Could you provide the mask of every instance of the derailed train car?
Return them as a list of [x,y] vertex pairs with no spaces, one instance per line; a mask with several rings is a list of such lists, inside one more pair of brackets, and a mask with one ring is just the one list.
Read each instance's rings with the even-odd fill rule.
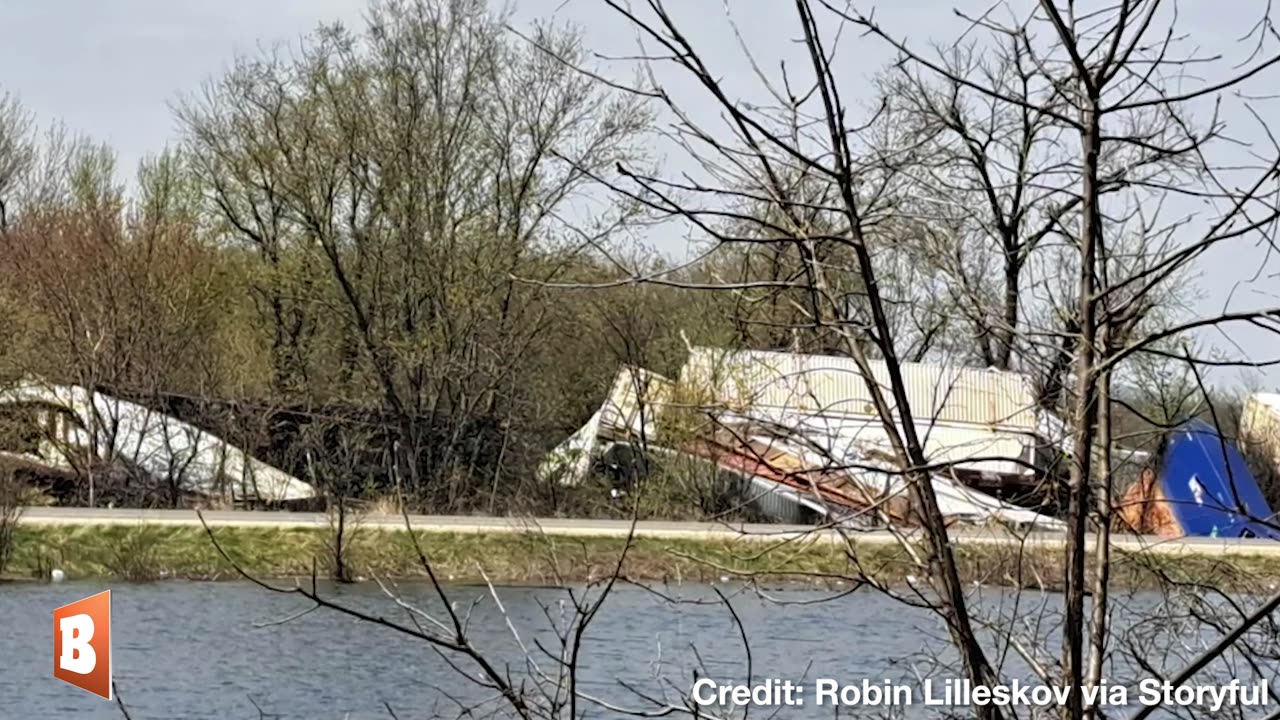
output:
[[1207,537],[1280,539],[1280,529],[1275,515],[1238,448],[1211,425],[1201,420],[1193,420],[1170,432],[1166,437],[1155,463],[1143,471],[1142,478],[1128,490],[1120,501],[1117,512],[1127,529],[1138,533],[1170,537],[1196,536]]
[[[659,455],[698,459],[719,469],[707,477],[737,478],[734,493],[777,521],[790,522],[804,515],[853,527],[883,527],[913,523],[908,482],[887,454],[887,440],[852,366],[841,358],[694,348],[677,382],[637,368],[622,367],[603,405],[582,428],[549,454],[538,474],[572,486],[582,481],[601,455],[615,455],[618,444],[628,445],[627,456]],[[912,409],[923,428],[926,455],[939,468],[929,474],[944,517],[949,522],[972,524],[992,523],[1044,530],[1062,529],[1060,520],[994,497],[959,481],[962,473],[1022,479],[1043,441],[1026,382],[1010,373],[912,364]],[[636,476],[635,468],[618,469],[621,476]]]

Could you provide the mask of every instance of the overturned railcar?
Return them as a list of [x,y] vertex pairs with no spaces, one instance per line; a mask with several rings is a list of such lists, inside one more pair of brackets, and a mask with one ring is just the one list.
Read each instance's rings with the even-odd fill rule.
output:
[[1194,419],[1166,435],[1157,460],[1123,496],[1118,509],[1119,518],[1134,532],[1169,537],[1197,536],[1204,537],[1280,539],[1280,524],[1239,450],[1232,441],[1223,437],[1212,425]]

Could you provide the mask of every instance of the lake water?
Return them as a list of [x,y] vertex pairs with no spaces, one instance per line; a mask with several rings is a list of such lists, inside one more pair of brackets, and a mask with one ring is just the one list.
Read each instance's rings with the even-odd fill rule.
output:
[[[282,625],[265,625],[309,607],[302,597],[274,595],[250,584],[177,582],[112,586],[115,678],[133,718],[258,718],[253,701],[267,714],[287,718],[389,718],[384,702],[401,718],[452,717],[457,709],[444,695],[480,700],[481,695],[420,641],[327,611],[317,611]],[[618,679],[656,688],[665,680],[686,687],[699,656],[708,673],[720,677],[745,676],[745,654],[736,624],[709,587],[686,586],[673,589],[681,598],[708,604],[674,604],[648,591],[629,586],[617,589],[589,632],[581,664],[585,691],[627,702]],[[827,603],[780,607],[739,589],[731,601],[747,630],[755,673],[799,679],[819,668],[833,676],[883,675],[895,659],[921,648],[920,628],[938,629],[929,616],[907,610],[878,594],[864,591]],[[0,715],[6,718],[120,718],[114,706],[51,678],[52,609],[105,589],[107,584],[70,583],[57,585],[17,584],[0,587]],[[513,640],[485,587],[450,588],[460,608],[480,599],[470,621],[476,644],[494,656],[516,663],[513,672],[524,671]],[[535,633],[546,642],[552,640],[544,605],[555,618],[564,592],[551,589],[502,588],[498,594],[527,644]],[[375,584],[331,588],[336,599],[400,620],[406,618]],[[401,586],[403,596],[431,606],[428,586]],[[777,594],[786,601],[812,601],[825,595],[815,591],[785,591]]]
[[[273,594],[247,583],[168,582],[139,585],[86,583],[0,585],[0,718],[121,718],[116,706],[51,678],[52,609],[110,587],[113,592],[113,658],[119,691],[134,720],[185,718],[282,718],[389,719],[388,704],[399,718],[457,717],[459,706],[492,696],[466,681],[421,641],[322,609],[277,625],[309,605],[302,597]],[[818,590],[779,590],[768,600],[737,586],[722,585],[743,625],[751,648],[752,678],[815,679],[905,678],[930,669],[921,660],[946,642],[941,624],[925,611],[908,608],[869,589],[846,595]],[[718,679],[746,679],[747,664],[739,629],[711,586],[666,588],[683,602],[676,603],[649,590],[628,586],[617,589],[589,631],[580,664],[582,691],[631,708],[653,708],[619,683],[625,681],[644,694],[677,697],[692,683],[695,668]],[[452,587],[448,592],[462,610],[476,602],[469,625],[477,647],[518,678],[529,674],[514,639],[485,587]],[[498,594],[527,648],[555,644],[551,623],[559,617],[563,589],[501,588]],[[329,587],[332,598],[403,623],[407,616],[375,584]],[[427,585],[400,586],[401,596],[424,607],[436,606]],[[587,706],[588,717],[613,717],[609,711]],[[782,712],[779,717],[815,717],[816,712]],[[541,669],[554,672],[554,663],[542,656]]]

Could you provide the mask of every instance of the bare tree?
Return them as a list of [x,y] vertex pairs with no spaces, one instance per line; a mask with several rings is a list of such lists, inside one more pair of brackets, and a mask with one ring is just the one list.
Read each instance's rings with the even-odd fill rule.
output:
[[[295,57],[248,60],[181,112],[211,200],[235,238],[250,241],[277,273],[288,262],[302,269],[285,287],[269,284],[267,297],[277,327],[273,345],[289,353],[280,363],[300,366],[303,336],[314,331],[317,317],[334,318],[345,367],[336,379],[350,398],[352,386],[379,403],[399,427],[398,471],[414,494],[441,507],[456,502],[465,489],[456,485],[489,458],[503,454],[505,418],[527,383],[519,360],[540,342],[549,317],[545,304],[528,302],[533,291],[513,279],[539,262],[533,249],[553,247],[571,237],[565,223],[575,203],[592,198],[593,175],[637,154],[633,137],[645,118],[635,104],[573,71],[563,60],[581,55],[576,36],[554,28],[539,28],[531,41],[555,51],[553,56],[503,35],[503,19],[477,0],[450,2],[406,0],[373,4],[366,33],[324,28]],[[612,212],[592,225],[591,238],[607,238],[625,216]]]
[[15,205],[15,198],[25,177],[35,160],[35,151],[32,139],[32,117],[20,104],[17,97],[9,93],[2,93],[0,97],[0,236],[8,230]]
[[[1061,185],[1068,165],[1055,149],[1062,131],[1050,115],[1061,105],[1022,48],[1023,39],[1011,33],[1003,42],[979,47],[973,42],[953,48],[940,60],[948,72],[942,78],[909,62],[892,65],[880,85],[894,122],[906,126],[899,132],[921,138],[903,165],[913,192],[900,211],[916,221],[911,227],[919,236],[919,258],[945,274],[952,309],[961,313],[980,363],[1005,370],[1021,366],[1020,356],[1029,351],[1014,347],[1028,334],[1026,319],[1034,309],[1025,307],[1036,279],[1028,277],[1036,249],[1059,228],[1059,222],[1079,204]],[[984,85],[1023,102],[1015,105],[976,91],[948,78],[980,79]]]

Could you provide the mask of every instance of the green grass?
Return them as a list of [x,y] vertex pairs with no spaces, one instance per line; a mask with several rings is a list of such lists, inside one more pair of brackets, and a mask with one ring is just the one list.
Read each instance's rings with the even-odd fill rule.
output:
[[[228,578],[237,574],[202,528],[182,526],[25,526],[18,529],[9,576],[44,577],[56,566],[71,578],[102,577],[143,580],[161,577]],[[457,582],[482,582],[486,574],[494,582],[510,584],[551,584],[605,577],[615,569],[625,541],[615,538],[577,538],[501,533],[488,534],[419,532],[419,544],[440,579]],[[759,545],[724,541],[674,541],[643,538],[634,542],[623,571],[636,580],[706,581],[736,570],[770,575],[810,572],[837,572],[845,563],[837,549],[827,544],[800,552],[781,550],[761,555]],[[213,531],[220,545],[247,573],[269,576],[328,575],[332,533],[323,529],[220,527]],[[352,539],[348,559],[357,575],[401,578],[422,576],[426,574],[408,533],[395,530],[361,530]]]
[[[727,540],[675,540],[639,538],[629,550],[622,572],[631,580],[653,582],[700,582],[728,576],[752,577],[767,581],[848,582],[862,573],[888,584],[924,574],[898,545],[854,545],[851,560],[844,547],[824,542],[773,544]],[[238,577],[233,566],[223,558],[202,528],[185,526],[56,526],[20,525],[8,576],[46,578],[52,568],[61,568],[69,578],[112,578],[139,581],[168,577],[218,579]],[[615,569],[625,541],[618,538],[582,538],[500,533],[485,534],[418,533],[420,545],[441,581],[463,583],[483,582],[485,576],[499,584],[560,584],[607,577]],[[265,577],[329,575],[331,531],[324,529],[219,527],[213,533],[224,549],[246,572]],[[1145,554],[1114,556],[1112,574],[1117,587],[1153,587],[1166,580],[1255,590],[1259,579],[1280,577],[1280,559],[1264,556],[1178,556]],[[1061,550],[1025,550],[1001,546],[961,545],[954,549],[963,580],[985,584],[1059,589],[1062,566]],[[426,574],[405,531],[362,529],[351,535],[348,561],[358,577],[413,578]]]

